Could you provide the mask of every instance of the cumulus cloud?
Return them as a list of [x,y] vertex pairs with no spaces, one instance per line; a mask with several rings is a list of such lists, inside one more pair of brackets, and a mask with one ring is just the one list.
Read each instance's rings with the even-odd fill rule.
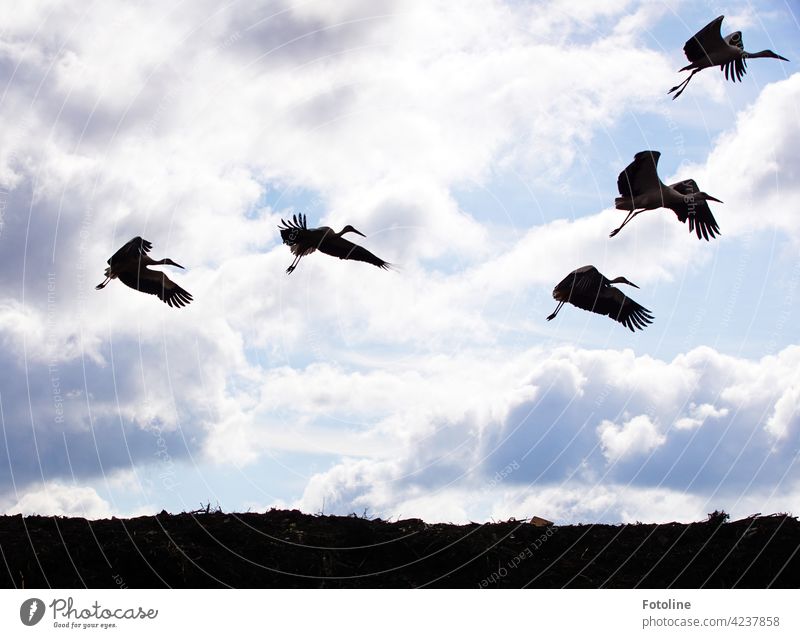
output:
[[55,482],[46,485],[37,490],[31,490],[21,495],[17,502],[6,509],[5,514],[14,514],[81,517],[91,519],[111,518],[112,512],[109,504],[91,487],[72,486]]
[[[299,504],[307,509],[318,508],[324,499],[328,511],[353,511],[365,508],[392,516],[408,509],[411,502],[434,511],[439,503],[455,519],[462,520],[495,502],[505,504],[491,510],[521,517],[535,504],[559,515],[591,513],[609,518],[651,512],[663,521],[670,504],[695,512],[719,500],[743,511],[741,503],[752,503],[751,492],[793,494],[797,487],[792,481],[797,462],[795,450],[800,434],[796,427],[776,441],[773,424],[762,417],[772,406],[794,401],[796,390],[788,372],[800,363],[796,346],[757,361],[730,357],[702,347],[667,362],[627,351],[590,350],[562,347],[550,350],[536,349],[512,356],[475,362],[466,370],[464,361],[451,362],[453,374],[420,379],[420,386],[440,396],[471,396],[471,400],[460,405],[440,406],[420,392],[414,411],[406,415],[398,405],[387,420],[373,427],[396,452],[394,459],[351,458],[311,479]],[[765,384],[771,380],[770,390],[744,405],[733,390],[743,383]],[[482,394],[452,387],[464,378],[493,379]],[[662,508],[647,506],[649,495],[657,495]]]
[[647,415],[638,415],[619,426],[605,419],[598,427],[598,433],[600,437],[600,443],[604,454],[608,460],[613,461],[640,454],[650,452],[665,442],[666,438],[658,431],[656,424],[652,422]]
[[719,418],[727,416],[729,411],[727,408],[716,409],[715,406],[706,403],[700,405],[690,404],[689,415],[675,421],[675,427],[679,429],[693,429],[701,426],[709,418]]
[[774,83],[764,88],[756,101],[736,116],[736,125],[718,138],[704,166],[688,166],[681,172],[697,175],[696,180],[710,193],[717,193],[726,203],[724,207],[725,234],[744,235],[751,231],[780,230],[797,242],[798,238],[794,212],[800,208],[800,188],[798,178],[800,171],[800,160],[794,150],[800,142],[800,125],[797,118],[798,100],[800,96],[800,73],[795,73],[783,81]]

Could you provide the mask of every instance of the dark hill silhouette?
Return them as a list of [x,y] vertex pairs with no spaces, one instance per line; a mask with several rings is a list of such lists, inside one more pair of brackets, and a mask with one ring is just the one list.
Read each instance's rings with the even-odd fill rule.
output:
[[800,523],[789,515],[758,516],[726,523],[727,514],[716,512],[705,522],[664,524],[535,526],[525,520],[463,525],[427,524],[417,519],[389,522],[378,519],[304,514],[295,510],[236,514],[205,510],[199,512],[92,521],[81,518],[0,516],[0,545],[4,564],[0,572],[2,587],[112,588],[117,587],[228,587],[247,588],[288,587],[485,587],[666,588],[798,587],[800,583]]

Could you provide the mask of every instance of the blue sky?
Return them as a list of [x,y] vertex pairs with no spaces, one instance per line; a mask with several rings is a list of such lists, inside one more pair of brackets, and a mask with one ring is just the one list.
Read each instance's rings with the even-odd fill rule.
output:
[[[289,3],[273,2],[64,6],[32,1],[0,29],[0,112],[6,125],[0,133],[0,407],[0,511],[104,517],[192,509],[209,502],[229,511],[274,507],[458,521],[537,516],[562,521],[694,520],[722,507],[735,515],[800,509],[798,466],[800,379],[798,247],[800,110],[800,14],[791,2],[500,2],[357,1]],[[613,209],[617,174],[643,149],[660,150],[663,180],[692,178],[725,203],[712,205],[723,234],[712,242],[699,241],[667,211],[647,212],[610,240],[624,213]],[[552,323],[552,288],[568,271],[588,263],[640,285],[630,295],[653,312],[656,322],[636,335],[606,318],[566,306]],[[187,267],[173,277],[195,296],[192,305],[178,311],[115,282],[96,292],[108,255],[136,234],[151,240],[155,258],[169,257]],[[792,61],[752,60],[742,84],[728,83],[716,68],[701,72],[675,102],[666,91],[680,81],[685,39],[722,13],[724,33],[741,29],[746,50],[773,49]],[[278,221],[301,211],[312,225],[353,225],[368,236],[358,242],[401,268],[393,273],[313,254],[287,277],[291,256],[277,234]]]

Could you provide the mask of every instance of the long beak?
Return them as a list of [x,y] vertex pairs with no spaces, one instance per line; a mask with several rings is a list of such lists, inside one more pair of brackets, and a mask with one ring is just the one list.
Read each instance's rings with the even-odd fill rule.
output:
[[777,55],[777,58],[781,60],[789,62],[789,60],[783,56]]
[[639,289],[639,286],[630,281],[626,281],[627,284],[636,288]]
[[352,229],[352,233],[353,232],[363,237],[366,237],[366,235],[359,231],[355,229]]
[[720,200],[714,197],[707,194],[706,193],[706,198],[707,200],[711,200],[720,203],[725,203]]

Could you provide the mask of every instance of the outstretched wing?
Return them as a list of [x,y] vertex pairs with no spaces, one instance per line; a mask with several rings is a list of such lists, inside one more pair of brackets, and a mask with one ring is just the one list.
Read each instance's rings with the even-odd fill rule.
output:
[[391,264],[381,259],[362,247],[336,235],[328,235],[317,246],[318,250],[326,254],[337,257],[341,259],[354,260],[369,263],[384,269],[390,268]]
[[657,172],[657,166],[660,156],[660,152],[647,150],[636,154],[633,161],[618,175],[618,187],[620,194],[624,197],[634,197],[645,192],[656,190],[660,187],[660,181]]
[[192,295],[169,279],[165,273],[144,268],[136,273],[125,271],[118,275],[119,280],[127,286],[145,293],[156,295],[171,307],[182,307],[188,304],[193,300]]
[[725,43],[721,35],[721,26],[724,16],[720,16],[704,27],[685,43],[683,50],[689,62],[694,63],[699,61],[707,57],[709,52],[720,49]]
[[299,216],[297,214],[293,215],[293,219],[288,222],[282,219],[281,220],[283,227],[279,226],[281,237],[284,243],[291,246],[297,243],[302,233],[307,230],[307,220],[305,215],[301,213]]
[[110,265],[132,259],[137,259],[151,250],[152,246],[151,242],[145,240],[141,237],[137,236],[132,239],[119,249],[107,262]]
[[620,290],[612,286],[605,286],[593,295],[574,295],[569,302],[578,307],[599,314],[608,316],[633,331],[644,328],[653,321],[654,317],[648,310],[627,296]]
[[[733,81],[741,81],[742,77],[746,74],[746,60],[745,56],[741,56],[719,67],[724,71],[726,79]],[[728,45],[738,47],[743,53],[744,49],[741,31],[737,31],[723,38]]]
[[684,223],[688,220],[690,232],[694,231],[699,239],[705,239],[714,238],[721,233],[718,225],[706,201],[702,199],[696,199],[691,196],[699,192],[699,187],[693,179],[688,179],[669,186],[684,196],[684,206],[680,208],[672,208],[679,220]]
[[594,307],[594,312],[608,316],[616,321],[629,328],[632,332],[637,329],[641,330],[653,321],[654,317],[651,312],[627,296],[616,287],[608,286],[600,293]]

